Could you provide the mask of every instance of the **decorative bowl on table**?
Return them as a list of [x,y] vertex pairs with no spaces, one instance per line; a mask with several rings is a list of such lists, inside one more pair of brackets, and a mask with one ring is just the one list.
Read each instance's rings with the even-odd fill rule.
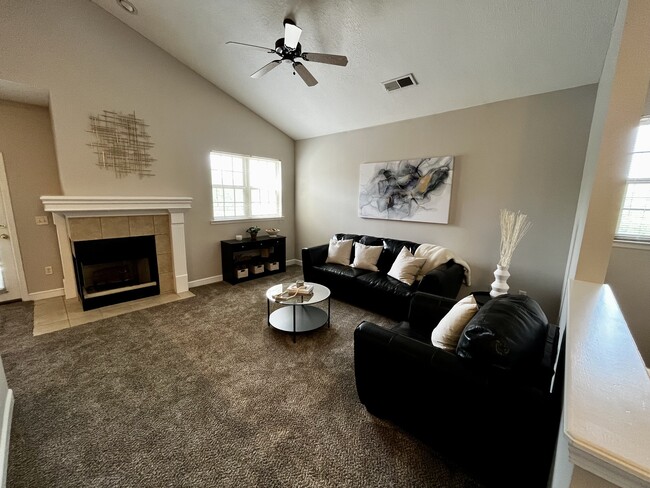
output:
[[280,231],[280,229],[276,228],[267,228],[269,229],[265,229],[265,230],[270,237],[274,237],[278,235]]

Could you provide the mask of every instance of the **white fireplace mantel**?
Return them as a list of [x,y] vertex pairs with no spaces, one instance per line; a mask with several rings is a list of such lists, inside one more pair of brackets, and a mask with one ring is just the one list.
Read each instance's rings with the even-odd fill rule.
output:
[[134,197],[112,196],[42,196],[41,199],[46,211],[78,215],[104,215],[116,213],[125,214],[132,212],[140,213],[145,210],[161,210],[176,211],[182,211],[191,208],[192,197]]
[[67,219],[72,217],[113,216],[160,214],[170,214],[170,232],[173,264],[174,268],[174,283],[176,294],[189,290],[187,267],[184,225],[184,211],[191,208],[192,197],[136,197],[114,196],[40,196],[46,212],[52,212],[54,222],[56,229],[63,270],[63,279],[64,291],[66,299],[77,297],[77,291],[72,252]]

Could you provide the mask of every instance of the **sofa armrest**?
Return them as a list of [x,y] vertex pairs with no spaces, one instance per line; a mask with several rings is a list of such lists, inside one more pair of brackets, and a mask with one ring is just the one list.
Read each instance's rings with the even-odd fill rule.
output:
[[[388,329],[364,320],[354,330],[354,363],[357,392],[360,400],[371,412],[381,416],[386,412],[398,410],[415,403],[428,404],[431,393],[447,386],[448,392],[458,389],[461,385],[463,390],[472,391],[485,386],[483,377],[472,368],[471,363],[460,358],[455,354],[435,347],[431,344],[401,334],[397,331]],[[414,402],[414,398],[420,397],[421,402]]]
[[456,298],[464,278],[464,267],[451,260],[435,268],[425,275],[419,283],[418,290],[424,292],[449,298]]
[[324,244],[316,246],[302,249],[302,262],[303,268],[318,265],[324,264],[327,258],[328,252],[328,244]]

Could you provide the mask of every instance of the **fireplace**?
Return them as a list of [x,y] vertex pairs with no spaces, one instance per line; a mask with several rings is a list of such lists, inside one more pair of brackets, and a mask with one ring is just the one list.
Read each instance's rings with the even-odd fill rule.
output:
[[[178,294],[188,291],[188,281],[184,225],[184,212],[191,208],[192,199],[188,197],[135,197],[113,196],[41,196],[45,211],[51,212],[56,229],[63,270],[63,294],[67,300],[83,296],[85,286],[79,284],[78,276],[85,280],[94,273],[97,283],[84,292],[92,298],[119,294],[126,292],[135,294],[137,289],[148,289],[137,293],[152,293],[155,287],[152,283],[157,282],[160,294],[174,292]],[[92,241],[96,245],[104,241],[121,238],[129,238],[124,242],[131,243],[132,239],[145,236],[154,240],[156,258],[129,257],[130,264],[125,264],[122,258],[102,259],[109,264],[91,262],[96,253],[92,250],[85,259],[88,269],[85,275],[77,269],[79,256],[84,254],[84,243]],[[125,273],[138,276],[136,285],[133,277],[125,277]],[[113,246],[107,246],[106,252],[110,256]],[[123,301],[134,299],[122,294]],[[115,289],[134,287],[128,290],[114,291]],[[125,246],[127,250],[131,248],[130,244]]]
[[84,310],[89,310],[104,306],[160,294],[160,286],[157,261],[155,235],[83,241],[73,242],[73,256],[79,296]]

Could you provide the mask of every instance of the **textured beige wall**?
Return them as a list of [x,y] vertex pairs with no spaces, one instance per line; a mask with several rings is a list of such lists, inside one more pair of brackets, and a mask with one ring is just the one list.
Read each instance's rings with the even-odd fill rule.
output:
[[[47,108],[4,101],[0,100],[0,150],[3,154],[25,276],[28,292],[30,293],[61,288],[62,270],[55,229],[49,214],[47,226],[36,226],[34,217],[45,215],[39,196],[46,194],[59,195],[61,191],[55,155],[50,116]],[[53,275],[44,275],[44,266],[53,266]]]
[[[528,213],[534,226],[515,252],[510,268],[511,276],[508,282],[512,291],[525,290],[542,305],[550,320],[556,321],[580,183],[596,90],[594,85],[512,100],[346,133],[296,142],[296,198],[298,202],[296,224],[299,247],[324,243],[334,232],[346,232],[407,239],[443,245],[455,251],[471,265],[473,290],[489,290],[499,253],[499,209],[508,208]],[[455,164],[449,225],[363,219],[358,217],[359,164],[366,162],[444,155],[455,155]]]
[[645,363],[650,367],[650,328],[648,324],[650,313],[650,302],[648,298],[650,287],[650,249],[641,247],[626,247],[614,246],[611,252],[609,264],[604,282],[610,285]]
[[[13,82],[49,90],[53,129],[62,188],[65,195],[186,196],[193,197],[192,209],[186,213],[186,237],[189,281],[221,275],[219,240],[231,238],[255,222],[262,227],[279,227],[287,238],[288,259],[294,258],[294,143],[292,139],[100,8],[87,0],[3,0],[0,18],[0,44],[3,50],[0,77]],[[283,162],[283,220],[211,225],[211,198],[209,156],[211,149],[275,158]],[[151,151],[154,177],[140,179],[135,174],[118,180],[111,172],[97,168],[96,157],[88,145],[93,139],[89,132],[89,115],[111,110],[127,113],[134,112],[147,123],[154,147]]]

